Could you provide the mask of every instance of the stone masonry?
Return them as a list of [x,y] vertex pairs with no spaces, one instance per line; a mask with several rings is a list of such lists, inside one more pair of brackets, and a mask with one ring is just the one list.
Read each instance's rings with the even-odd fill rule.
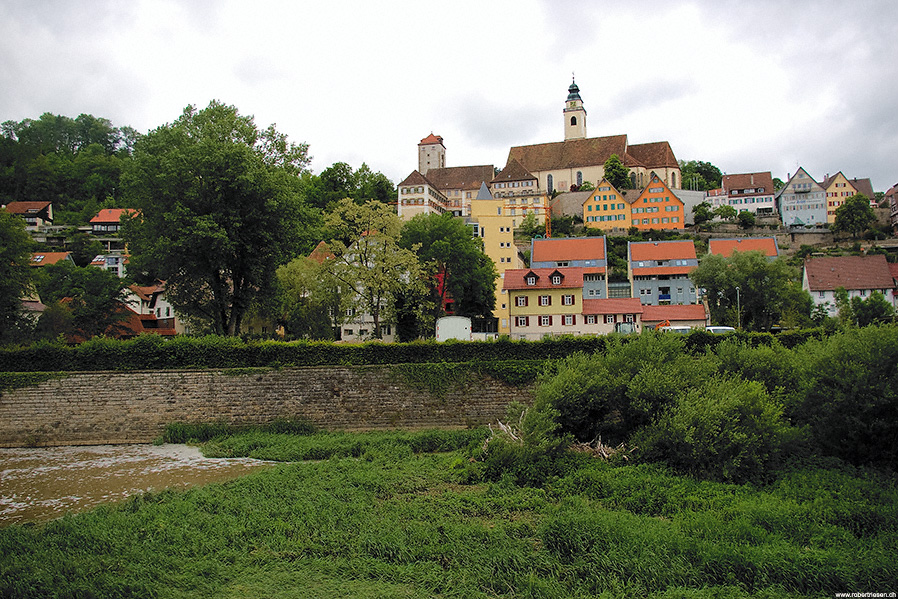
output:
[[159,437],[167,424],[175,422],[249,424],[262,424],[284,418],[300,418],[328,430],[348,430],[454,428],[483,424],[504,417],[506,406],[513,401],[532,404],[532,389],[511,386],[489,377],[473,375],[465,380],[452,382],[444,393],[436,394],[410,386],[389,366],[344,367],[338,366],[237,372],[198,370],[67,373],[37,385],[0,392],[0,447],[146,443]]

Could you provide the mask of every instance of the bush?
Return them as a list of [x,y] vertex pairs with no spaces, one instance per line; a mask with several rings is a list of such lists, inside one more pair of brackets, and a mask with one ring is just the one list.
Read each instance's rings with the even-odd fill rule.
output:
[[661,461],[682,472],[725,481],[741,481],[761,478],[772,463],[778,458],[789,431],[782,418],[782,410],[770,397],[761,383],[732,377],[717,377],[685,392],[672,408],[666,412],[653,424],[634,435],[632,442],[636,447],[635,454],[648,461]]

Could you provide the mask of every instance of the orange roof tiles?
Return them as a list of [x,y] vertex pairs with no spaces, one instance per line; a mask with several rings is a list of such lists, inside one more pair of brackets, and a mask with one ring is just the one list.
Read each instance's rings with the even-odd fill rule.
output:
[[[604,268],[548,268],[526,269],[510,269],[505,271],[503,288],[520,290],[533,289],[570,289],[583,287],[583,275],[588,274],[599,274],[604,272]],[[532,273],[538,277],[535,285],[528,285],[525,278]],[[562,280],[560,284],[553,284],[551,278],[554,273],[562,274]]]
[[578,238],[560,238],[534,239],[532,243],[532,250],[531,261],[535,262],[583,260],[605,260],[605,237],[580,237]]
[[489,165],[433,168],[427,171],[427,178],[438,190],[455,189],[479,189],[483,182],[491,182],[495,175],[494,167]]
[[52,204],[48,201],[16,201],[8,203],[5,208],[9,213],[18,214],[26,214],[29,212],[39,212]]
[[529,172],[562,169],[594,164],[603,164],[613,154],[617,154],[623,161],[627,153],[627,135],[622,135],[581,139],[513,147],[509,150],[508,163],[517,159]]
[[772,182],[771,173],[768,171],[764,172],[724,175],[722,178],[722,187],[726,192],[739,191],[746,189],[761,189],[763,193],[774,193],[774,187]]
[[32,254],[31,261],[31,266],[44,266],[60,262],[69,258],[70,254],[69,252],[36,252]]
[[843,287],[847,290],[874,289],[892,289],[895,285],[889,266],[884,255],[874,255],[872,256],[852,256],[808,258],[804,265],[805,274],[811,291],[834,290],[839,287]]
[[685,241],[634,242],[630,244],[630,261],[660,260],[683,259],[697,259],[694,242],[690,240]]
[[765,237],[763,238],[744,238],[722,239],[711,239],[709,242],[709,253],[729,257],[735,252],[762,251],[768,257],[778,257],[778,247],[775,237]]
[[120,221],[122,214],[130,214],[134,212],[132,209],[102,209],[95,217],[90,220],[90,223],[117,223]]
[[419,145],[443,144],[443,139],[441,136],[435,135],[431,132],[429,135],[420,141]]

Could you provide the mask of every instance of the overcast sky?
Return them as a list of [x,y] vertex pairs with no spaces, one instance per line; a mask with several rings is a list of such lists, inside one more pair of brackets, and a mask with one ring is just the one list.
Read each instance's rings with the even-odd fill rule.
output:
[[573,71],[586,109],[589,137],[627,133],[630,144],[667,140],[679,160],[708,160],[728,173],[767,171],[784,180],[801,165],[817,180],[840,171],[850,178],[871,177],[875,191],[884,191],[898,181],[898,3],[894,0],[645,0],[384,1],[44,0],[0,0],[0,121],[39,117],[44,112],[75,117],[85,112],[144,132],[176,119],[188,103],[204,108],[213,98],[235,106],[262,127],[273,123],[293,141],[309,143],[314,173],[340,160],[357,169],[363,162],[398,183],[417,167],[416,144],[432,131],[445,139],[448,166],[505,164],[510,146],[563,140],[562,108]]

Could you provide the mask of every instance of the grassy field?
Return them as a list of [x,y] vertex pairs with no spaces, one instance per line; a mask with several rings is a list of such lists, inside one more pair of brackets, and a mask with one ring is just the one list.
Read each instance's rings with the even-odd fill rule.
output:
[[35,526],[11,526],[0,530],[0,597],[404,597],[655,597],[660,598],[833,597],[836,592],[890,592],[898,590],[898,490],[894,476],[846,467],[833,462],[791,466],[763,487],[699,481],[650,465],[613,465],[583,457],[566,457],[557,474],[540,488],[516,486],[509,477],[484,483],[467,447],[481,445],[484,431],[377,434],[289,434],[253,431],[207,441],[207,453],[295,460],[230,482],[184,491],[146,494],[117,505]]

